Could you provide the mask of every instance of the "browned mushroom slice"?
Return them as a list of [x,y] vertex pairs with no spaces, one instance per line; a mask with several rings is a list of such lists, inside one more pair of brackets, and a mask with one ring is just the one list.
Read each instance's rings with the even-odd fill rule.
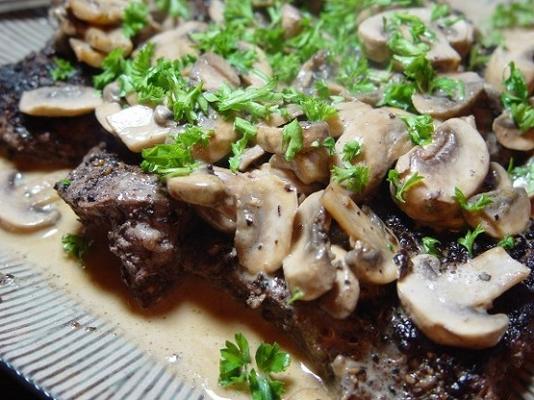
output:
[[204,31],[207,27],[205,23],[194,21],[188,21],[181,24],[175,29],[163,32],[156,35],[149,40],[149,42],[154,43],[155,46],[153,59],[165,58],[166,59],[173,60],[181,58],[187,55],[197,55],[198,51],[195,47],[194,43],[190,38],[191,34]]
[[107,55],[94,49],[87,43],[78,39],[72,38],[69,39],[69,43],[76,56],[77,60],[95,68],[100,68],[104,59]]
[[85,31],[84,38],[87,43],[95,50],[105,53],[109,53],[116,48],[122,49],[124,56],[128,56],[131,52],[133,48],[133,45],[130,39],[125,36],[121,28],[109,30],[104,30],[97,27],[90,27]]
[[345,259],[358,278],[365,282],[381,285],[395,281],[398,277],[399,272],[397,266],[393,260],[393,256],[399,247],[398,239],[370,209],[362,209],[355,204],[351,198],[334,186],[330,185],[325,191],[322,202],[325,208],[347,234],[354,246]]
[[317,149],[298,153],[293,160],[287,161],[284,156],[278,155],[276,154],[271,157],[270,164],[275,168],[290,170],[295,173],[295,174],[301,182],[305,184],[320,183],[327,183],[330,177],[330,157],[326,149]]
[[103,128],[108,132],[114,135],[116,134],[113,128],[109,123],[107,118],[121,111],[122,109],[121,105],[117,102],[104,102],[95,108],[95,116]]
[[534,31],[522,30],[509,30],[504,32],[505,40],[505,46],[498,47],[492,54],[485,71],[484,79],[500,92],[504,91],[503,81],[503,77],[507,75],[507,70],[510,62],[514,62],[516,66],[524,75],[527,85],[529,93],[534,92]]
[[451,25],[446,24],[444,25],[437,21],[436,25],[445,36],[448,42],[462,57],[468,54],[474,41],[475,35],[475,29],[472,23],[463,18],[459,18]]
[[279,178],[273,175],[259,171],[249,177],[237,199],[237,227],[234,241],[240,264],[252,274],[262,273],[273,273],[282,267],[282,262],[289,252],[290,248],[294,217],[297,211],[298,204],[296,192],[288,188],[287,184]]
[[471,211],[463,210],[464,217],[470,226],[474,227],[481,225],[484,229],[486,234],[496,238],[503,238],[508,235],[515,235],[523,232],[528,227],[531,206],[527,191],[523,188],[513,188],[511,179],[503,167],[493,161],[490,165],[490,172],[486,181],[493,181],[492,190],[482,193],[477,194],[468,200],[468,204],[473,204],[480,200],[482,196],[490,199],[491,203],[487,205],[480,211]]
[[[283,136],[282,134],[283,128],[279,127],[275,127],[263,124],[259,124],[257,129],[256,142],[267,152],[277,154],[284,154],[285,150],[283,144]],[[302,151],[306,151],[313,150],[317,143],[322,143],[323,140],[329,137],[329,125],[325,122],[322,121],[318,122],[299,122],[302,129],[303,143]]]
[[308,184],[304,184],[296,175],[292,170],[286,169],[282,169],[273,167],[270,163],[265,163],[261,165],[260,170],[274,175],[281,179],[285,182],[288,187],[297,192],[298,196],[306,196],[311,194],[317,191],[322,189],[323,185],[318,183]]
[[334,257],[332,263],[336,269],[336,276],[333,289],[321,298],[321,308],[334,318],[339,319],[346,319],[356,308],[360,294],[360,288],[358,280],[345,261],[347,252],[338,246],[334,246],[330,247]]
[[210,3],[208,11],[210,19],[214,22],[217,23],[221,23],[221,25],[224,21],[224,10],[225,6],[223,0],[212,0]]
[[102,25],[118,24],[122,19],[123,13],[128,4],[128,0],[69,0],[70,8],[72,12],[78,19],[92,23]]
[[[489,168],[489,155],[487,147],[480,133],[463,119],[455,118],[442,123],[436,130],[432,143],[424,147],[416,146],[411,151],[399,158],[395,168],[399,174],[402,182],[417,174],[423,178],[419,183],[403,193],[403,202],[398,201],[399,207],[413,219],[424,224],[439,228],[447,227],[453,229],[461,227],[463,223],[460,207],[454,198],[456,186],[469,198],[475,194],[487,175]],[[396,193],[397,188],[391,183],[392,194]]]
[[19,108],[22,113],[33,116],[56,117],[69,117],[82,115],[90,113],[98,106],[102,104],[102,100],[94,88],[82,86],[68,85],[62,86],[44,87],[24,92],[21,97],[19,104]]
[[286,38],[290,38],[298,34],[301,29],[302,14],[299,9],[289,4],[284,4],[281,9],[281,22],[283,31]]
[[508,317],[504,314],[489,314],[485,311],[490,308],[494,300],[510,288],[528,277],[530,270],[510,257],[503,248],[496,247],[462,265],[443,271],[437,258],[430,255],[419,255],[412,259],[412,271],[397,282],[397,290],[402,306],[419,329],[434,342],[444,345],[478,349],[492,347],[498,343],[508,326]]
[[295,217],[291,249],[289,255],[284,259],[283,264],[284,277],[291,291],[299,290],[302,294],[302,301],[309,301],[316,299],[328,291],[333,287],[336,275],[336,271],[331,262],[330,249],[330,242],[328,236],[330,225],[330,218],[321,204],[322,190],[311,195],[299,206]]
[[236,87],[240,84],[240,80],[237,74],[226,60],[220,56],[214,53],[209,52],[202,55],[196,62],[191,69],[190,76],[193,81],[203,82],[203,89],[210,91],[215,91],[225,85],[232,87]]
[[515,124],[509,111],[505,110],[499,117],[494,120],[493,125],[493,129],[499,143],[503,146],[509,149],[523,151],[530,151],[534,149],[534,127],[523,133]]
[[262,147],[258,145],[245,149],[241,156],[240,160],[239,169],[241,171],[245,171],[248,169],[259,160],[266,154]]
[[206,146],[198,145],[193,148],[193,156],[197,159],[201,160],[207,163],[214,163],[222,159],[230,153],[232,144],[237,140],[238,136],[232,123],[219,116],[212,115],[208,118],[201,118],[198,125],[207,131],[211,131],[212,133]]
[[463,82],[465,93],[463,98],[456,99],[452,99],[445,95],[415,93],[412,97],[412,101],[417,111],[422,114],[429,114],[434,118],[443,120],[458,116],[467,115],[475,104],[480,98],[484,90],[484,81],[477,73],[471,72],[445,74],[444,76]]

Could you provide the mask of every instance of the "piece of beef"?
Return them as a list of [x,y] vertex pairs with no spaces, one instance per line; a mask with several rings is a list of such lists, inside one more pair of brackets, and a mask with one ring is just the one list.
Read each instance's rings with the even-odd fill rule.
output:
[[[27,116],[19,112],[18,106],[21,95],[25,91],[44,86],[63,84],[62,82],[54,82],[50,75],[50,71],[54,68],[54,59],[56,55],[52,47],[47,47],[40,52],[31,54],[18,63],[0,66],[0,148],[12,158],[39,164],[48,164],[72,166],[78,164],[87,151],[108,136],[102,129],[92,113],[84,116],[67,118],[51,118]],[[91,85],[91,71],[77,63],[75,63],[76,72],[67,82],[72,84]]]
[[178,244],[189,213],[184,206],[174,203],[163,191],[157,177],[145,174],[137,167],[119,161],[116,155],[108,152],[101,146],[89,152],[79,167],[70,173],[67,180],[56,184],[56,190],[75,212],[85,226],[101,228],[108,232],[109,244],[112,252],[119,257],[122,263],[122,277],[134,296],[143,306],[147,306],[155,301],[169,288],[175,283],[180,273],[180,249]]
[[[298,302],[288,305],[289,292],[281,273],[273,277],[261,274],[254,278],[239,267],[231,239],[194,220],[186,236],[171,241],[179,255],[163,258],[157,269],[153,268],[153,251],[147,252],[145,243],[128,240],[126,232],[130,226],[148,222],[163,237],[184,228],[182,216],[174,217],[174,206],[182,213],[188,211],[171,202],[155,177],[142,174],[137,167],[128,166],[105,152],[93,151],[70,176],[72,183],[68,188],[59,188],[60,194],[72,207],[86,225],[92,226],[111,223],[110,246],[125,264],[124,269],[128,272],[132,252],[136,258],[136,274],[143,270],[151,274],[161,274],[161,282],[168,278],[168,271],[184,270],[209,280],[251,307],[259,310],[264,317],[292,337],[301,347],[324,377],[331,381],[342,400],[382,399],[501,399],[507,390],[506,379],[514,367],[519,367],[533,351],[534,329],[534,274],[525,282],[513,288],[496,302],[495,310],[510,315],[510,326],[503,340],[494,348],[481,351],[448,348],[437,345],[426,338],[405,315],[399,304],[394,284],[380,288],[376,295],[361,300],[355,313],[345,320],[334,320],[314,302]],[[403,266],[415,248],[415,238],[424,233],[415,230],[392,204],[386,204],[379,212],[400,239],[404,250],[395,258]],[[526,236],[511,254],[532,269],[534,265],[534,224]],[[465,254],[451,242],[442,241],[447,257],[461,261]],[[158,205],[155,213],[134,212],[148,197]],[[129,244],[124,248],[116,244],[123,240]],[[481,245],[477,251],[486,250]],[[171,220],[165,220],[171,214]]]

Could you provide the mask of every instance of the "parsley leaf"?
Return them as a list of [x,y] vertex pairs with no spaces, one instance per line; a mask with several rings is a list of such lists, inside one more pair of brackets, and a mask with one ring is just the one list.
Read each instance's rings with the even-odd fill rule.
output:
[[461,100],[465,97],[465,86],[463,82],[459,80],[447,77],[440,76],[433,79],[430,86],[430,90],[432,93],[439,92],[444,92],[450,99],[454,99]]
[[392,83],[387,86],[384,91],[383,96],[379,104],[381,106],[386,105],[406,110],[413,110],[412,96],[415,92],[416,88],[414,84],[409,82],[400,82],[398,83]]
[[534,0],[523,0],[521,1],[513,1],[507,4],[498,4],[493,14],[491,20],[494,28],[531,27],[529,26],[534,26]]
[[276,343],[273,344],[263,343],[258,348],[255,355],[256,363],[260,371],[268,374],[271,373],[279,373],[284,371],[290,366],[291,359],[288,353],[281,351],[280,346]]
[[497,243],[497,246],[499,246],[507,250],[509,250],[513,249],[516,245],[517,244],[515,238],[511,235],[507,235]]
[[133,37],[139,33],[144,27],[148,25],[148,21],[149,9],[148,5],[142,0],[131,0],[128,4],[124,11],[122,27],[123,32],[125,36],[129,38]]
[[51,76],[54,81],[64,81],[68,79],[74,75],[76,71],[73,65],[67,60],[60,58],[55,57],[54,60],[54,67],[51,71]]
[[511,104],[510,110],[514,122],[521,132],[526,132],[534,127],[534,108],[530,104],[524,103],[517,104]]
[[434,4],[432,8],[431,15],[431,21],[435,21],[444,17],[448,16],[450,13],[450,6],[447,4]]
[[304,293],[299,287],[295,288],[291,291],[291,296],[288,301],[288,305],[292,305],[295,302],[300,300],[304,297]]
[[186,0],[156,0],[156,4],[159,9],[165,12],[169,15],[175,17],[179,16],[184,18],[188,18],[190,13],[187,4]]
[[422,240],[422,244],[424,253],[434,255],[438,256],[437,255],[439,254],[437,248],[437,247],[440,243],[440,241],[434,238],[430,237],[423,237]]
[[480,195],[474,202],[467,199],[463,192],[457,187],[455,187],[455,194],[454,196],[457,203],[465,210],[469,212],[477,212],[481,211],[488,205],[492,204],[493,200],[485,194]]
[[403,72],[406,76],[414,81],[417,87],[420,92],[427,92],[430,88],[435,76],[435,72],[430,61],[423,55],[415,57],[403,57],[395,56],[394,59],[401,62],[401,64],[405,66]]
[[301,100],[298,103],[301,107],[304,113],[309,121],[326,121],[336,116],[338,111],[332,106],[326,102],[318,98],[310,96],[303,96]]
[[80,262],[83,262],[85,256],[90,248],[92,243],[82,236],[74,234],[66,234],[62,236],[61,240],[63,247],[64,252],[69,256],[76,259]]
[[408,133],[413,143],[422,146],[431,143],[434,130],[433,118],[429,115],[408,115],[406,116],[400,116],[401,120],[405,123],[408,128]]
[[239,383],[246,383],[248,379],[248,364],[250,364],[251,360],[248,340],[240,333],[236,333],[235,338],[236,344],[229,341],[226,341],[224,348],[220,350],[219,373],[219,384],[224,387],[227,387]]
[[331,172],[333,180],[352,192],[359,193],[363,191],[368,182],[369,176],[369,169],[367,166],[360,164],[353,165],[345,165],[344,167],[334,166]]
[[234,130],[242,134],[241,138],[232,144],[232,151],[233,155],[230,157],[229,162],[230,169],[234,172],[238,171],[241,160],[241,157],[249,142],[255,138],[257,132],[257,128],[253,124],[248,121],[241,118],[237,117],[234,123]]
[[524,75],[516,66],[512,61],[509,65],[510,73],[508,77],[504,80],[504,84],[507,90],[501,95],[501,101],[504,106],[509,109],[513,120],[516,126],[524,133],[534,127],[534,108],[529,102],[528,95],[528,90]]
[[401,181],[400,175],[395,169],[389,170],[387,179],[393,186],[395,193],[394,195],[395,199],[401,203],[405,203],[405,199],[404,197],[407,191],[424,180],[424,178],[416,172],[409,177],[403,181]]
[[124,58],[124,53],[122,49],[118,48],[110,52],[104,59],[102,63],[102,67],[103,71],[99,74],[93,77],[93,84],[95,88],[101,90],[108,84],[112,82],[118,78],[123,72],[126,66],[126,62]]
[[285,126],[282,131],[283,141],[283,148],[285,152],[285,156],[286,160],[290,161],[294,159],[297,153],[302,149],[303,145],[303,137],[302,128],[296,119],[290,123]]
[[362,143],[358,140],[348,141],[344,146],[342,160],[346,162],[351,163],[357,156],[361,154],[362,150]]
[[510,168],[510,172],[511,177],[514,182],[514,186],[524,187],[527,191],[529,195],[534,194],[534,158],[530,158],[526,165],[516,167],[514,168]]
[[473,249],[474,243],[477,237],[481,234],[485,232],[484,227],[483,229],[481,225],[478,225],[473,231],[469,230],[464,237],[458,239],[458,243],[467,249],[468,252],[471,257],[473,256]]

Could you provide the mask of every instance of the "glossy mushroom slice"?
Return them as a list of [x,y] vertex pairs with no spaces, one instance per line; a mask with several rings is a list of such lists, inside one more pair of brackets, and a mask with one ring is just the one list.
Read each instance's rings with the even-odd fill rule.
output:
[[[8,169],[3,169],[0,173],[0,219],[0,227],[11,231],[23,233],[36,231],[53,225],[60,219],[60,214],[52,204],[55,201],[59,199],[53,188],[54,181],[45,178],[36,184],[26,183],[22,174]],[[58,179],[58,175],[54,178]]]
[[336,271],[331,262],[329,233],[330,223],[330,218],[321,204],[321,199],[323,195],[323,190],[308,196],[299,207],[295,217],[291,249],[289,255],[283,260],[283,269],[285,279],[291,292],[298,290],[303,295],[299,300],[308,301],[316,299],[333,288],[336,275]]
[[418,222],[438,228],[459,229],[464,223],[460,208],[455,199],[455,187],[459,188],[468,198],[475,194],[487,175],[489,168],[489,153],[483,138],[471,124],[460,118],[455,118],[442,123],[436,130],[432,143],[424,147],[416,146],[411,151],[399,158],[395,168],[401,180],[397,185],[391,184],[391,189],[393,196],[399,190],[397,186],[404,184],[410,178],[416,176],[423,177],[418,183],[402,194],[403,202],[397,199],[397,203],[402,210],[412,218]]
[[78,61],[85,63],[90,66],[96,68],[100,68],[102,65],[102,63],[106,56],[106,54],[93,49],[90,45],[83,41],[75,38],[70,38],[69,43]]
[[347,234],[350,238],[353,248],[347,255],[345,260],[360,280],[369,283],[382,285],[395,281],[399,275],[398,267],[392,259],[399,247],[398,239],[369,208],[360,209],[348,195],[331,184],[325,191],[322,202],[325,208]]
[[153,59],[156,60],[162,58],[173,60],[181,58],[187,55],[198,55],[198,51],[195,47],[194,43],[190,36],[195,33],[202,32],[207,28],[207,24],[197,21],[188,21],[181,24],[175,29],[160,33],[152,37],[149,41],[155,45]]
[[529,275],[530,269],[513,259],[500,247],[496,247],[462,265],[447,269],[443,273],[438,259],[430,255],[420,255],[412,258],[412,270],[397,283],[397,290],[402,306],[419,329],[434,342],[444,345],[477,349],[492,347],[498,343],[508,326],[508,317],[504,314],[489,315],[486,310],[490,308],[494,300],[510,288],[525,279]]
[[122,19],[124,11],[128,4],[128,0],[69,0],[69,5],[72,12],[78,19],[88,22],[100,25],[110,25],[119,23]]
[[514,235],[522,233],[528,226],[531,207],[528,195],[524,188],[513,188],[512,183],[505,170],[498,163],[491,163],[490,170],[490,174],[496,177],[496,185],[494,189],[490,191],[477,194],[468,200],[468,204],[476,204],[483,196],[492,202],[479,211],[472,211],[462,210],[464,217],[470,226],[474,227],[481,225],[484,229],[486,234],[496,238],[503,238],[508,235]]
[[199,57],[198,59],[191,69],[190,76],[194,82],[203,82],[203,89],[207,91],[215,91],[225,85],[232,87],[237,87],[240,83],[239,77],[230,64],[222,57],[214,53],[208,52]]
[[321,183],[326,184],[330,177],[330,166],[331,158],[326,149],[316,149],[306,152],[299,152],[292,161],[286,160],[284,156],[276,154],[272,156],[269,162],[275,168],[292,171],[302,183],[306,184]]
[[42,87],[36,89],[24,92],[21,97],[19,104],[19,109],[22,113],[33,116],[56,117],[69,117],[78,116],[90,113],[97,107],[102,104],[102,99],[94,88],[82,86],[70,85]]
[[281,23],[285,38],[290,38],[298,34],[301,29],[301,25],[303,17],[299,9],[291,5],[286,3],[281,8]]
[[169,127],[161,126],[155,121],[153,108],[141,105],[137,105],[129,107],[107,117],[108,124],[112,129],[113,133],[120,138],[123,143],[133,152],[141,152],[142,150],[164,142],[171,130]]
[[[266,152],[281,155],[285,154],[285,150],[283,142],[283,128],[263,124],[259,124],[257,130],[256,143],[262,147]],[[305,152],[316,149],[316,143],[320,143],[325,139],[329,137],[329,125],[325,122],[322,121],[318,122],[301,122],[299,123],[302,129],[303,144],[301,151]]]
[[451,24],[442,24],[438,19],[434,24],[445,36],[449,44],[463,57],[468,54],[475,40],[475,29],[473,23],[460,16],[453,16],[455,22]]
[[323,296],[320,301],[321,308],[334,318],[339,319],[346,319],[356,308],[360,294],[360,288],[358,280],[345,261],[347,252],[339,246],[335,245],[331,247],[331,252],[334,257],[332,264],[336,270],[336,276],[333,289]]
[[500,116],[493,121],[493,130],[499,143],[503,146],[509,149],[523,151],[530,151],[534,149],[534,127],[525,132],[521,131],[515,124],[509,111],[505,110]]
[[477,73],[471,72],[444,74],[443,76],[457,80],[463,83],[464,87],[464,94],[463,96],[452,99],[445,94],[427,94],[415,93],[412,97],[413,104],[417,111],[422,114],[429,114],[434,118],[443,120],[455,117],[469,114],[472,108],[480,98],[484,91],[484,81]]
[[206,146],[198,145],[193,148],[193,156],[197,159],[201,160],[207,163],[215,163],[221,160],[231,152],[232,143],[233,143],[237,140],[238,136],[235,131],[233,123],[226,120],[221,116],[217,115],[211,115],[207,118],[201,117],[199,121],[199,126],[206,131],[211,131],[212,133]]
[[237,199],[237,227],[234,241],[240,263],[248,271],[253,274],[262,273],[273,273],[282,267],[282,262],[290,251],[293,223],[298,207],[297,193],[281,179],[271,174],[259,171],[250,175]]
[[105,53],[109,53],[113,50],[118,48],[122,49],[125,57],[132,53],[133,45],[130,39],[125,36],[121,28],[118,28],[110,30],[106,30],[95,27],[90,27],[85,31],[84,38],[87,44],[97,51]]

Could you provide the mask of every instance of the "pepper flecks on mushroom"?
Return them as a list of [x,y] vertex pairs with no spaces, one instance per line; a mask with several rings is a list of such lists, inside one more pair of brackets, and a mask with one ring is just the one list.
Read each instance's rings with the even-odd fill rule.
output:
[[[455,188],[459,188],[468,198],[475,194],[487,175],[489,168],[489,153],[483,138],[475,128],[463,119],[455,118],[443,123],[436,129],[432,143],[425,146],[416,146],[411,151],[399,158],[395,170],[399,175],[401,180],[405,181],[416,174],[422,177],[421,181],[404,193],[404,202],[398,201],[399,207],[412,218],[418,222],[438,228],[445,228],[458,229],[464,224],[460,209],[454,197]],[[393,195],[397,189],[392,183],[391,187]]]
[[431,255],[419,255],[412,259],[412,270],[397,283],[397,291],[402,305],[419,329],[435,342],[445,345],[481,349],[491,347],[498,343],[507,328],[509,320],[505,314],[490,315],[486,311],[497,297],[529,276],[530,270],[510,257],[503,248],[497,247],[488,251],[453,270],[449,269],[441,272],[439,259]]

